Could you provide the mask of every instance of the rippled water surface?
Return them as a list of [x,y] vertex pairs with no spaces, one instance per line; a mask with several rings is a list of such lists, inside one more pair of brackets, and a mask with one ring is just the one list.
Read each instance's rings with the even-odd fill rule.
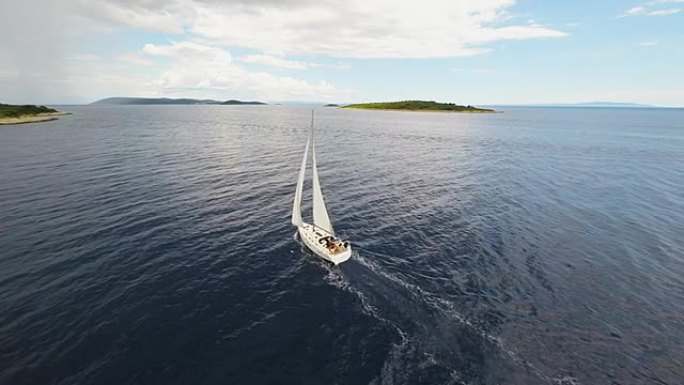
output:
[[684,372],[684,110],[507,108],[500,114],[460,114],[317,109],[318,162],[324,191],[335,228],[354,243],[355,253],[351,261],[334,268],[313,256],[296,240],[290,218],[295,182],[308,131],[308,107],[171,106],[68,107],[74,114],[49,123],[0,127],[0,384],[670,384],[681,384]]

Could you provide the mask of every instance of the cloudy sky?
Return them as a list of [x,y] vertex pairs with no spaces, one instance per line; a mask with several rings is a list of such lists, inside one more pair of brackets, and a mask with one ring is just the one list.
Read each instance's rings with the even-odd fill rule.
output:
[[378,0],[4,0],[0,1],[0,102],[53,104],[88,103],[107,96],[148,96],[256,99],[268,101],[335,101],[339,102],[424,99],[470,104],[510,104],[597,101],[637,102],[666,106],[684,106],[684,0],[621,1],[609,0],[546,1],[536,0],[424,0],[420,1]]

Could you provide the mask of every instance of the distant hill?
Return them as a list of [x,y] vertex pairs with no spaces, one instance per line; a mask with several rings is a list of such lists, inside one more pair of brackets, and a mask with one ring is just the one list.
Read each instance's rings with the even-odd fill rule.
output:
[[433,101],[407,100],[408,101],[386,102],[367,103],[347,105],[342,108],[359,109],[399,110],[416,111],[439,111],[462,112],[496,112],[493,110],[474,107],[469,105],[467,106],[457,105],[453,103],[440,103]]
[[236,100],[220,101],[209,99],[198,99],[182,98],[178,99],[164,98],[150,98],[128,97],[110,97],[91,103],[91,105],[265,105],[265,103],[254,101],[242,101]]
[[576,106],[587,107],[653,107],[655,106],[645,104],[631,103],[611,102],[599,101],[594,102],[590,102],[573,104]]
[[644,104],[632,103],[614,102],[596,101],[594,102],[572,103],[554,103],[534,104],[530,104],[520,105],[518,106],[541,107],[600,107],[607,108],[605,107],[618,108],[653,108],[657,106]]

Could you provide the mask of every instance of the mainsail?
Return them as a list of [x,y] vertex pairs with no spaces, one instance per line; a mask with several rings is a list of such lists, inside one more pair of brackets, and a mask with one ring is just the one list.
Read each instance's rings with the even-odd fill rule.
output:
[[296,187],[295,196],[292,215],[292,224],[296,226],[301,226],[303,222],[301,215],[301,208],[302,192],[305,174],[306,164],[311,140],[310,138],[307,142],[302,162]]
[[316,162],[315,149],[315,143],[312,143],[313,178],[313,222],[315,226],[323,229],[332,234],[334,234],[333,228],[328,215],[322,193],[319,180]]

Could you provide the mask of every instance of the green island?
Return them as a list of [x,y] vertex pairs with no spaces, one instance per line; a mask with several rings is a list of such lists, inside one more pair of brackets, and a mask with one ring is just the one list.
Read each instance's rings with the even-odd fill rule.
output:
[[396,110],[417,111],[437,111],[460,112],[487,113],[492,113],[496,112],[495,110],[475,107],[469,105],[467,106],[459,105],[452,103],[440,103],[433,101],[409,100],[404,101],[388,102],[382,102],[355,104],[347,105],[341,108],[360,109]]
[[69,114],[67,113],[58,111],[49,107],[32,105],[9,105],[0,103],[0,125],[5,124],[17,124],[49,121],[58,119],[56,116]]

